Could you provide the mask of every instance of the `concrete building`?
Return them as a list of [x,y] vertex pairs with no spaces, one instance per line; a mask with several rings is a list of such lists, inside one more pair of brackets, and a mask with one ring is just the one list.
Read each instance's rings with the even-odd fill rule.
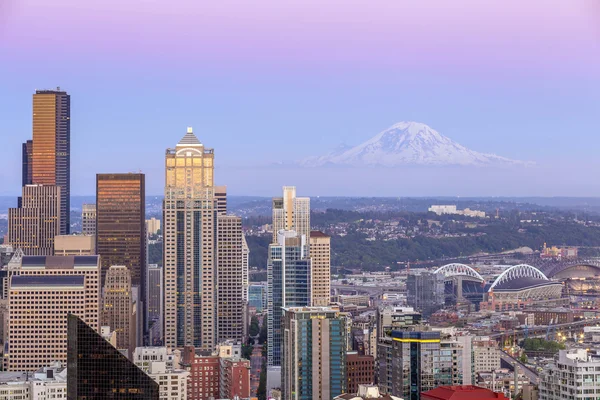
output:
[[119,349],[127,349],[130,356],[139,344],[137,340],[137,305],[133,300],[131,280],[131,274],[127,267],[123,266],[111,266],[106,275],[105,283],[103,289],[102,314],[101,325],[109,326],[116,333],[117,343],[116,347]]
[[211,351],[216,343],[216,296],[215,245],[216,217],[219,204],[215,196],[214,175],[214,150],[205,147],[193,133],[192,129],[188,128],[187,132],[174,149],[167,149],[165,159],[166,184],[163,214],[164,218],[164,290],[165,296],[164,309],[165,345],[171,348],[192,346]]
[[150,344],[155,345],[162,343],[164,337],[163,328],[163,302],[164,298],[163,285],[163,269],[156,264],[150,264],[148,267],[148,272],[147,293],[146,297],[147,301],[147,318],[149,329],[149,340]]
[[375,382],[374,369],[375,358],[370,355],[361,355],[355,351],[351,352],[347,352],[346,361],[347,393],[355,393],[359,392],[359,385],[371,385]]
[[82,204],[82,235],[89,235],[96,236],[96,218],[97,220],[96,211],[96,204]]
[[156,235],[161,228],[161,221],[153,217],[152,218],[145,220],[146,230],[146,232],[150,235]]
[[240,342],[244,340],[244,308],[243,293],[244,289],[243,274],[243,245],[242,222],[240,217],[221,215],[217,215],[217,237],[216,241],[217,283],[216,298],[217,318],[217,341],[221,342],[229,339]]
[[577,349],[573,350],[560,350],[555,362],[547,366],[540,375],[539,388],[539,400],[587,399],[592,398],[597,398],[596,394],[600,392],[600,357],[596,354],[589,352],[585,349]]
[[34,372],[0,372],[0,400],[67,400],[67,370],[63,363],[59,362],[53,362],[49,366],[41,368]]
[[96,211],[97,215],[96,230],[96,246],[97,254],[101,256],[102,270],[101,284],[104,285],[106,273],[112,265],[122,265],[130,269],[132,285],[141,287],[141,302],[145,303],[146,267],[145,200],[145,175],[140,173],[117,173],[113,174],[96,174]]
[[249,300],[249,292],[248,294],[249,286],[249,261],[250,251],[245,235],[242,234],[242,301],[247,304]]
[[501,368],[501,357],[500,350],[496,341],[488,337],[475,337],[473,340],[473,355],[474,371],[475,373],[484,372],[491,372]]
[[251,398],[250,387],[250,361],[248,360],[237,358],[224,358],[220,357],[220,362],[219,395],[221,399],[247,398]]
[[448,386],[441,386],[432,390],[430,390],[421,394],[421,400],[471,400],[476,399],[478,400],[491,399],[506,400],[507,398],[501,393],[497,393],[485,388],[469,385],[452,385]]
[[407,287],[407,299],[408,305],[413,307],[422,313],[423,317],[427,318],[432,314],[442,308],[445,303],[444,280],[444,275],[425,271],[419,271],[417,272],[412,272],[408,276],[406,285]]
[[61,256],[90,255],[96,255],[95,244],[95,237],[90,235],[60,235],[55,237],[54,242],[54,255]]
[[310,198],[306,197],[296,197],[296,188],[292,186],[283,186],[283,197],[273,198],[272,203],[272,224],[273,234],[272,243],[278,243],[278,232],[282,230],[292,230],[298,233],[298,235],[306,237],[306,253],[302,255],[306,258],[309,254],[310,238]]
[[19,200],[18,208],[8,208],[8,242],[15,248],[20,248],[27,255],[52,255],[54,251],[54,240],[56,236],[61,234],[61,187],[44,185],[27,185],[22,188],[22,196]]
[[331,289],[330,285],[331,249],[330,247],[331,237],[319,231],[311,231],[309,240],[310,256],[312,263],[312,271],[311,275],[312,281],[312,285],[311,289],[312,299],[311,304],[314,306],[328,306],[330,302]]
[[218,355],[197,355],[193,346],[185,346],[182,358],[182,366],[190,373],[188,381],[188,400],[204,400],[212,398],[217,399],[220,397],[220,358]]
[[59,196],[59,230],[58,234],[65,235],[70,233],[70,97],[65,91],[57,90],[37,90],[33,97],[33,135],[31,154],[31,184],[61,187],[57,192]]
[[159,398],[162,400],[188,400],[188,380],[190,373],[187,371],[179,368],[180,355],[178,350],[172,353],[165,347],[137,347],[133,354],[133,362],[150,377],[159,384]]
[[48,365],[55,361],[67,362],[67,314],[77,315],[94,330],[99,331],[99,303],[100,299],[99,282],[100,265],[98,256],[23,256],[20,267],[10,278],[8,291],[9,313],[7,335],[9,352],[7,356],[7,370],[12,371],[33,371]]
[[359,385],[357,392],[344,394],[337,396],[332,400],[365,400],[369,399],[380,400],[403,400],[402,398],[394,396],[383,394],[380,393],[379,388],[375,385]]
[[346,343],[347,339],[345,327],[347,322],[338,310],[327,307],[283,307],[283,326],[282,377],[282,399],[298,400],[303,399],[328,400],[346,392]]
[[282,307],[298,307],[309,306],[311,301],[311,280],[310,276],[311,268],[311,260],[305,257],[306,238],[293,231],[280,231],[277,238],[277,243],[269,245],[269,255],[267,268],[268,290],[268,316],[267,320],[268,344],[267,366],[281,366],[282,336]]

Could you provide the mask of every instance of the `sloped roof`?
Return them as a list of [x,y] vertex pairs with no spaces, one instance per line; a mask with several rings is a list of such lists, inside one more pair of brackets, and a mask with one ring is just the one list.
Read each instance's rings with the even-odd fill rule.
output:
[[185,135],[179,142],[177,146],[201,146],[202,144],[199,140],[193,133],[189,128],[187,132]]

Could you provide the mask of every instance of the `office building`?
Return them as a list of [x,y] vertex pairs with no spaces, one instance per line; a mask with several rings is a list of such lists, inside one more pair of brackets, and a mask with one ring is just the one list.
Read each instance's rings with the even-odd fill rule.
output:
[[492,372],[501,368],[501,354],[497,341],[489,337],[475,337],[473,340],[473,357],[474,371],[475,373],[484,372]]
[[96,218],[97,220],[96,211],[96,204],[82,204],[82,235],[89,235],[96,236]]
[[444,275],[425,271],[412,272],[408,276],[406,285],[407,287],[407,299],[408,305],[413,307],[422,313],[423,317],[427,318],[432,314],[442,308],[445,303],[445,298]]
[[167,149],[165,160],[166,185],[163,205],[164,269],[165,294],[164,309],[165,343],[167,347],[173,348],[191,345],[209,351],[213,349],[216,343],[215,270],[215,224],[218,204],[215,198],[214,175],[214,149],[205,148],[189,127],[187,132],[174,149]]
[[140,173],[120,173],[118,174],[97,174],[96,181],[96,251],[101,256],[102,270],[102,281],[104,285],[106,272],[112,265],[125,265],[131,272],[132,286],[140,286],[145,289],[146,250],[145,237],[145,175]]
[[95,330],[99,330],[99,256],[23,256],[20,269],[14,272],[10,279],[8,291],[9,313],[7,335],[9,350],[7,365],[8,371],[33,371],[57,361],[65,362],[67,358],[67,314],[71,313],[78,316]]
[[336,309],[324,307],[283,307],[283,326],[282,379],[282,399],[311,400],[327,400],[346,392],[346,343],[347,337],[345,332],[346,320]]
[[27,185],[22,188],[22,196],[19,200],[19,208],[9,208],[8,219],[8,242],[15,248],[21,248],[26,255],[52,255],[54,251],[54,238],[61,233],[61,188],[57,186],[33,185]]
[[188,381],[188,400],[204,400],[212,398],[216,399],[220,398],[220,358],[217,354],[204,356],[196,354],[194,346],[186,346],[183,351],[182,364],[185,368],[190,373]]
[[438,386],[437,375],[439,366],[440,342],[440,332],[433,332],[415,331],[411,332],[401,331],[392,331],[390,335],[380,339],[377,350],[378,360],[378,384],[382,393],[400,397],[406,400],[419,400],[421,392],[432,390]]
[[131,273],[125,266],[111,266],[107,272],[103,292],[101,325],[110,327],[116,334],[117,343],[116,347],[119,349],[127,349],[130,356],[138,345],[137,338],[137,311],[132,296]]
[[147,319],[151,334],[149,340],[151,344],[155,345],[163,340],[163,324],[162,319],[163,311],[163,269],[156,264],[148,265],[147,301]]
[[371,385],[375,382],[374,369],[374,362],[375,364],[374,356],[368,355],[360,355],[357,351],[347,352],[346,359],[346,369],[347,389],[347,393],[357,393],[359,390],[359,385]]
[[165,347],[137,347],[133,355],[133,360],[135,364],[159,384],[159,396],[161,400],[188,400],[188,382],[189,372],[179,368],[180,355],[178,350],[171,354]]
[[309,258],[305,258],[306,237],[298,235],[295,231],[280,231],[277,238],[277,242],[269,245],[269,253],[267,270],[268,290],[268,347],[267,366],[281,366],[282,314],[282,307],[302,307],[309,306],[311,301],[311,280],[310,276],[311,268],[311,262]]
[[55,237],[54,244],[54,255],[60,256],[91,255],[96,255],[95,246],[95,237],[90,235],[60,235]]
[[539,385],[539,400],[557,400],[568,399],[583,400],[597,397],[596,393],[600,392],[600,356],[585,349],[574,349],[572,350],[560,350],[558,355],[555,359],[554,363],[549,364],[540,374]]
[[261,313],[267,309],[267,286],[263,284],[253,284],[249,286],[249,307],[255,309],[257,313]]
[[32,373],[27,371],[23,372],[0,372],[0,399],[5,400],[67,400],[67,372],[66,365],[60,362],[55,362],[50,365],[39,369]]
[[24,186],[32,184],[32,164],[33,144],[33,140],[27,140],[22,146],[22,186]]
[[161,228],[161,221],[156,219],[157,218],[152,217],[152,218],[145,221],[146,226],[146,230],[149,235],[156,235]]
[[331,254],[330,245],[331,237],[319,231],[310,231],[310,255],[312,262],[312,287],[311,291],[312,295],[312,306],[328,306],[330,303],[330,269],[331,265],[330,262]]
[[242,295],[242,299],[244,303],[248,302],[249,278],[249,261],[250,251],[245,235],[242,235],[242,291],[243,289]]
[[134,400],[159,400],[159,384],[129,360],[86,323],[72,313],[68,317],[68,325],[67,388],[68,400],[98,400],[111,399]]
[[292,186],[283,186],[283,197],[273,198],[272,203],[272,222],[273,234],[272,243],[277,243],[278,232],[282,230],[291,230],[295,231],[301,236],[306,237],[306,244],[305,248],[306,252],[302,257],[307,257],[309,253],[310,225],[310,198],[306,197],[296,197],[296,188]]
[[58,90],[37,90],[33,97],[33,136],[31,154],[31,183],[35,184],[60,187],[60,225],[59,234],[65,235],[70,233],[70,96],[64,91]]
[[251,397],[250,388],[250,361],[236,357],[220,357],[219,394],[220,398],[225,399],[233,399],[238,398],[243,399]]
[[217,341],[221,342],[229,339],[237,341],[243,341],[244,326],[243,278],[242,268],[243,262],[243,245],[242,222],[240,217],[221,215],[217,215],[217,224],[216,256],[217,268],[217,286],[216,297],[217,319]]

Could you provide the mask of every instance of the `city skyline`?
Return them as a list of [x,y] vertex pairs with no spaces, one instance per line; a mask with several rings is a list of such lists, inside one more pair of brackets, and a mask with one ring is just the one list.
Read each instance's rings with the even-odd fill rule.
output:
[[[345,4],[342,13],[338,2],[320,7],[313,2],[283,7],[262,0],[251,10],[240,3],[229,13],[230,2],[199,6],[180,0],[167,9],[159,4],[90,3],[74,9],[70,0],[62,0],[54,9],[34,0],[4,5],[0,49],[14,61],[0,67],[3,76],[11,76],[0,109],[9,148],[16,148],[32,136],[29,95],[37,88],[63,86],[73,97],[72,176],[73,195],[93,194],[92,174],[142,170],[148,177],[148,193],[162,192],[161,154],[185,126],[194,126],[200,140],[219,149],[215,183],[228,182],[231,194],[268,195],[290,182],[303,187],[309,195],[365,195],[378,186],[382,195],[498,195],[497,185],[514,195],[600,195],[600,187],[590,183],[583,163],[593,163],[597,118],[594,105],[600,102],[598,31],[599,7],[593,1],[563,2],[466,2],[451,6],[435,0],[420,4],[385,2],[372,11],[357,4]],[[537,162],[537,167],[526,171],[492,171],[495,186],[486,182],[487,172],[472,177],[475,189],[461,182],[462,171],[369,170],[358,179],[371,179],[373,187],[352,187],[353,169],[306,171],[296,167],[275,167],[277,163],[323,154],[343,142],[355,146],[402,119],[423,122],[472,150]],[[5,182],[0,194],[18,195],[19,155],[10,151],[2,175]],[[99,16],[111,9],[117,35],[104,35],[89,45],[81,39],[102,28]],[[382,183],[398,175],[416,177],[399,188],[381,188]],[[249,177],[266,170],[273,171],[271,182],[249,185]],[[334,183],[324,189],[313,184],[324,172],[330,174]],[[542,179],[550,175],[569,182],[560,189]],[[52,38],[41,34],[51,21],[57,27]],[[24,22],[35,27],[25,36],[18,34]],[[30,62],[31,53],[46,57],[44,64]],[[303,137],[291,146],[285,144],[288,137]],[[158,29],[154,29],[159,14],[166,16]],[[143,75],[137,71],[150,64]],[[283,12],[285,25],[278,19]]]

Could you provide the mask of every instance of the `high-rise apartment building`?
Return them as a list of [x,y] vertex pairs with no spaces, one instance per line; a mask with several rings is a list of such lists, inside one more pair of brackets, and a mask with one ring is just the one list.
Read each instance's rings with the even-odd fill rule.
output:
[[136,305],[133,300],[132,295],[131,274],[129,269],[124,266],[111,266],[106,274],[104,287],[103,288],[101,325],[110,327],[116,334],[117,349],[127,349],[130,356],[137,346]]
[[327,400],[346,392],[346,319],[338,310],[326,307],[283,307],[282,390],[282,398],[288,400]]
[[217,205],[215,198],[214,175],[214,149],[205,148],[189,127],[187,132],[174,149],[167,149],[165,160],[165,194],[163,206],[164,268],[164,290],[165,294],[164,309],[165,345],[170,348],[181,347],[188,345],[211,351],[216,343],[215,270],[215,240]]
[[282,307],[302,307],[309,306],[311,301],[311,263],[310,259],[305,257],[306,237],[293,231],[279,231],[276,243],[269,245],[269,253],[267,270],[268,288],[267,300],[268,304],[268,347],[267,366],[281,366],[282,314]]
[[159,400],[159,384],[133,363],[81,319],[71,313],[68,317],[68,333],[65,337],[68,349],[67,360],[67,400],[102,400],[106,399],[123,400]]
[[57,186],[33,185],[27,185],[22,188],[22,196],[19,201],[19,208],[9,208],[8,235],[8,242],[15,248],[20,248],[27,255],[52,255],[54,251],[54,237],[61,234],[61,188]]
[[244,329],[243,322],[244,318],[243,283],[243,245],[242,222],[240,217],[221,215],[217,215],[217,238],[216,242],[217,284],[216,297],[217,319],[217,341],[221,342],[230,339],[237,341],[244,341],[243,333]]
[[152,218],[145,221],[146,225],[146,230],[149,236],[150,235],[156,235],[160,229],[161,227],[161,221],[153,217]]
[[71,313],[77,315],[95,330],[99,330],[99,274],[100,268],[98,256],[23,256],[20,268],[13,272],[9,282],[8,293],[9,313],[7,335],[9,352],[7,366],[9,371],[31,371],[49,365],[54,361],[67,361],[67,314]]
[[497,341],[489,337],[475,337],[472,344],[473,348],[473,357],[474,371],[475,373],[484,372],[492,372],[501,368],[501,353]]
[[60,234],[68,234],[70,230],[70,97],[65,91],[57,90],[37,90],[33,97],[33,135],[31,155],[31,183],[52,186],[60,186]]
[[545,369],[540,373],[539,392],[539,400],[558,400],[567,399],[580,400],[596,398],[600,390],[600,356],[584,349],[575,349],[571,350],[560,350],[558,355],[553,363],[547,365]]
[[162,320],[163,316],[163,301],[164,297],[163,288],[163,269],[156,264],[148,265],[147,301],[147,318],[148,324],[151,329],[152,334],[150,340],[151,345],[152,344],[163,341],[163,324]]
[[283,186],[283,197],[273,198],[272,203],[272,220],[273,236],[272,243],[277,243],[278,232],[282,230],[291,230],[295,231],[300,235],[306,237],[306,245],[305,249],[307,252],[303,256],[308,256],[310,233],[310,198],[306,197],[296,197],[296,188],[292,186]]
[[91,235],[96,236],[96,218],[97,220],[96,211],[96,204],[82,204],[82,235]]
[[441,274],[436,274],[432,272],[422,271],[418,272],[414,272],[408,275],[406,284],[407,288],[407,301],[408,305],[413,307],[427,318],[445,305],[445,295],[444,276]]
[[145,175],[140,173],[117,173],[113,174],[97,174],[96,185],[96,251],[101,256],[102,270],[102,284],[109,268],[113,265],[124,265],[130,270],[131,274],[132,285],[145,288],[146,253],[145,244]]
[[242,299],[244,303],[248,302],[249,278],[249,261],[250,251],[245,235],[242,235],[242,295]]
[[319,231],[310,231],[310,256],[312,263],[312,271],[311,275],[312,281],[312,286],[311,290],[313,306],[328,306],[330,303],[330,270],[331,262],[330,263],[331,254],[330,245],[331,237]]
[[22,146],[22,186],[24,186],[32,184],[32,164],[33,144],[33,140],[27,140]]
[[355,351],[351,352],[347,352],[346,359],[346,369],[347,389],[347,393],[357,393],[359,389],[359,385],[372,385],[374,382],[374,356],[370,355],[362,355]]

